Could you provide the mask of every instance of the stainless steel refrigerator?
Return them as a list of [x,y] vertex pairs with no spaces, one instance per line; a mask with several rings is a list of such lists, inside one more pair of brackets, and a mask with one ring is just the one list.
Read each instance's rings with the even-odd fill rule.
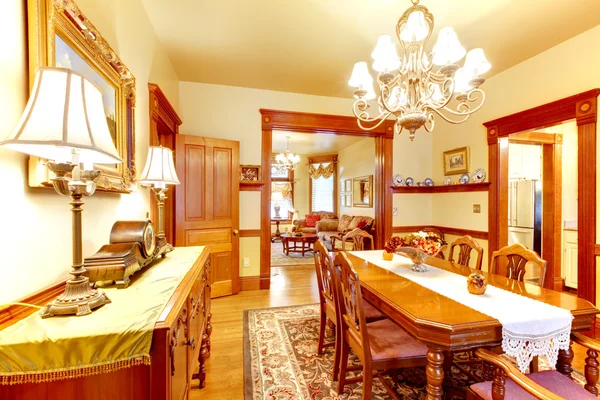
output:
[[521,243],[541,255],[542,197],[541,182],[537,180],[509,180],[509,208],[508,213],[509,217],[508,226],[509,236],[508,241],[509,245],[516,243]]

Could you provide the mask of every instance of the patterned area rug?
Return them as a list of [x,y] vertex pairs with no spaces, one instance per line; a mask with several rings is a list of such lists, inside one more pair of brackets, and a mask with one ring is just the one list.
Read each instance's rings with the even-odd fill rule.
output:
[[314,264],[314,259],[312,251],[307,251],[303,257],[301,253],[291,252],[289,256],[285,255],[283,251],[283,246],[281,242],[276,242],[271,244],[271,265],[274,266],[304,265],[309,264]]
[[[304,399],[309,400],[362,399],[362,383],[347,384],[342,396],[337,396],[337,382],[330,381],[334,354],[333,346],[326,347],[323,356],[316,355],[319,324],[319,306],[314,305],[248,310],[244,311],[244,362],[245,400],[291,400]],[[455,353],[444,399],[465,399],[465,388],[474,383],[482,380],[482,367],[479,361],[470,357],[468,352]],[[426,377],[424,368],[411,368],[402,370],[398,376],[398,381],[393,381],[389,375],[385,377],[395,389],[399,397],[405,399],[424,399],[426,395]],[[378,379],[374,379],[372,400],[393,399]],[[573,377],[583,385],[584,377],[574,370]],[[360,365],[357,358],[351,353],[350,362],[355,365]],[[540,370],[549,368],[540,357]],[[360,375],[360,371],[348,373],[348,377]],[[332,333],[328,328],[329,339],[333,340]]]

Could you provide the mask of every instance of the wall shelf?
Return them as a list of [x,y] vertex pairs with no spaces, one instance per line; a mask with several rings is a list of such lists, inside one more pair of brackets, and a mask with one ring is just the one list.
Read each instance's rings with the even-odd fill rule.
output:
[[239,187],[240,191],[260,191],[262,186],[265,184],[261,182],[240,182]]
[[463,192],[489,191],[490,182],[483,182],[481,183],[455,184],[451,185],[435,186],[428,187],[426,186],[391,186],[392,192],[395,193],[440,193]]

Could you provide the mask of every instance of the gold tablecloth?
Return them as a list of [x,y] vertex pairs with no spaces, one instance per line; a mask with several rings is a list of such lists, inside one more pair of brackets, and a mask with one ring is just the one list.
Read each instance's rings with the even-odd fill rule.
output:
[[168,254],[166,258],[158,260],[151,266],[137,273],[131,285],[127,289],[103,288],[112,302],[96,310],[90,315],[79,317],[71,316],[42,319],[37,312],[0,332],[0,384],[37,383],[109,372],[139,364],[150,364],[150,351],[153,329],[161,313],[177,287],[203,251],[203,247],[181,247]]

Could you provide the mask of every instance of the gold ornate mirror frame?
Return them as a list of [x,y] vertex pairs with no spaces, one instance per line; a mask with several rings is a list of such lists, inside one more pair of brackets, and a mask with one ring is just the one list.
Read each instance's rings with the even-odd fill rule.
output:
[[373,175],[366,176],[358,177],[352,179],[353,191],[352,196],[353,200],[352,207],[362,207],[369,208],[373,207]]
[[[100,169],[102,173],[98,181],[98,190],[123,193],[130,193],[130,185],[136,180],[135,155],[134,114],[135,104],[135,78],[115,53],[95,27],[82,13],[73,0],[27,0],[30,90],[33,84],[36,71],[39,66],[55,66],[57,57],[56,42],[57,36],[73,52],[74,57],[79,56],[109,86],[115,90],[114,118],[110,120],[115,138],[115,145],[123,161],[120,165],[96,165],[95,169]],[[52,187],[50,182],[51,174],[44,166],[45,160],[30,156],[29,169],[29,186],[34,187]]]

